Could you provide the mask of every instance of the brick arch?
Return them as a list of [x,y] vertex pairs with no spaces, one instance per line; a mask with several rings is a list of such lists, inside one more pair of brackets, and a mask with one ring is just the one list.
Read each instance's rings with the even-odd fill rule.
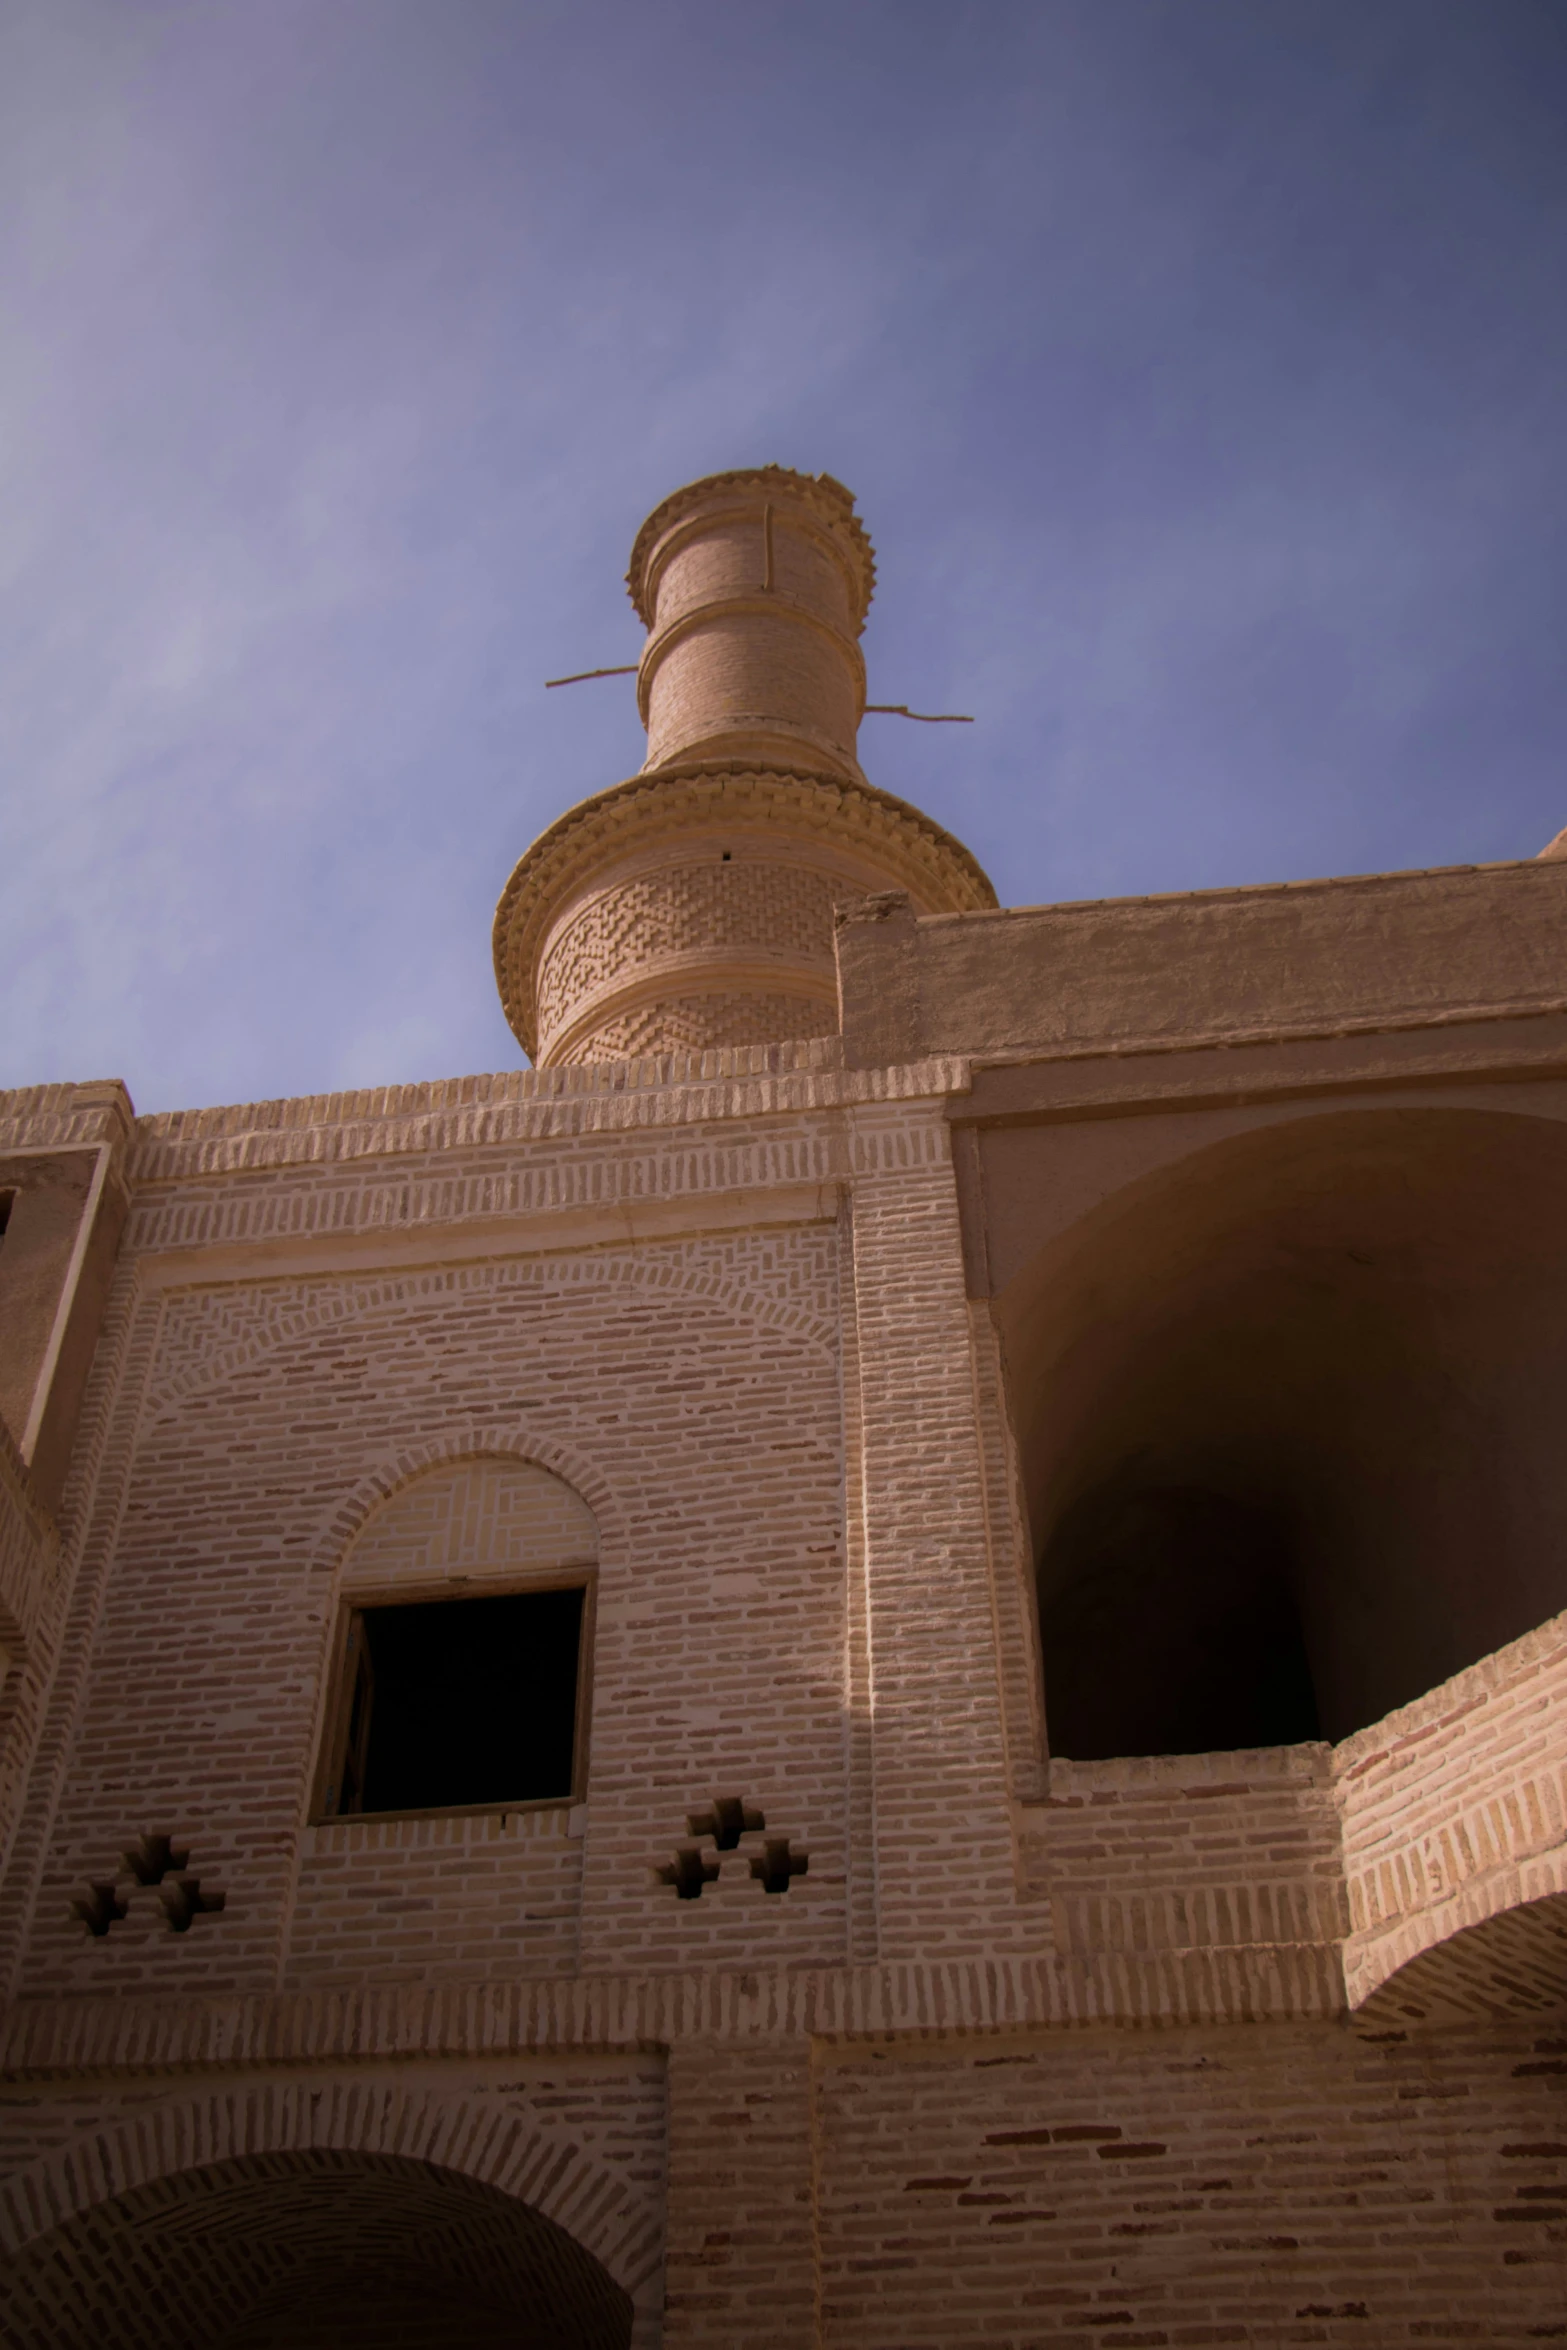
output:
[[1350,2007],[1368,2022],[1430,2024],[1535,2013],[1567,2007],[1567,1852],[1561,1847],[1468,1883],[1436,1907],[1405,1920],[1395,1933],[1358,1950],[1354,1941],[1345,1950]]
[[301,2081],[218,2088],[196,2096],[172,2098],[123,2121],[82,2133],[0,2186],[0,2243],[11,2291],[37,2266],[41,2279],[58,2272],[57,2256],[72,2240],[91,2241],[121,2228],[130,2244],[146,2237],[153,2215],[174,2215],[181,2244],[200,2234],[200,2201],[231,2184],[242,2210],[277,2183],[328,2174],[364,2185],[363,2203],[399,2211],[405,2227],[422,2188],[440,2179],[465,2241],[482,2221],[496,2244],[510,2231],[525,2251],[531,2242],[545,2270],[576,2273],[597,2314],[593,2348],[630,2343],[655,2314],[660,2299],[661,2215],[627,2177],[560,2130],[516,2110],[441,2091],[338,2079],[322,2087]]
[[450,1421],[432,1436],[400,1448],[363,1473],[340,1499],[321,1530],[311,1558],[311,1571],[334,1570],[376,1509],[407,1486],[432,1471],[472,1462],[504,1461],[543,1468],[566,1484],[587,1504],[599,1526],[601,1537],[624,1537],[624,1517],[617,1490],[591,1456],[523,1423],[504,1429],[463,1418]]
[[602,1289],[626,1286],[654,1295],[675,1295],[695,1299],[780,1331],[831,1357],[836,1350],[838,1332],[828,1320],[803,1308],[785,1306],[729,1276],[586,1251],[579,1257],[518,1259],[503,1263],[430,1268],[404,1275],[387,1275],[362,1285],[359,1277],[347,1275],[326,1295],[247,1338],[217,1350],[199,1365],[170,1381],[152,1400],[148,1424],[153,1425],[189,1395],[209,1389],[236,1371],[312,1332],[395,1309],[417,1296],[443,1288],[456,1299],[467,1291],[510,1287],[568,1290],[577,1284]]

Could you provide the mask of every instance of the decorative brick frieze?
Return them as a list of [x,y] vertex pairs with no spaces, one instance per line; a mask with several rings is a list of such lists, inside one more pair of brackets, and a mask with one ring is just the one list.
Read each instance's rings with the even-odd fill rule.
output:
[[770,1250],[722,1241],[665,1244],[634,1252],[593,1249],[418,1271],[403,1277],[324,1277],[313,1281],[235,1284],[169,1294],[157,1382],[144,1408],[155,1413],[219,1379],[226,1378],[271,1349],[373,1312],[445,1298],[516,1292],[626,1290],[645,1292],[649,1298],[688,1296],[694,1304],[727,1304],[832,1355],[837,1335],[831,1311],[833,1224],[823,1222],[788,1226],[789,1240]]
[[618,1060],[664,1046],[730,1045],[765,1038],[785,1030],[807,1036],[836,1037],[836,1007],[827,991],[825,970],[801,975],[814,983],[787,995],[768,983],[779,978],[775,967],[760,967],[749,973],[749,985],[731,970],[722,990],[700,992],[690,983],[704,974],[686,963],[687,991],[679,992],[667,974],[660,977],[656,1000],[627,1002],[630,991],[619,991],[603,1008],[584,1006],[575,1028],[577,1047],[586,1059]]
[[100,1941],[130,1915],[133,1901],[141,1917],[156,1916],[174,1933],[187,1933],[198,1916],[220,1914],[227,1905],[226,1893],[189,1870],[189,1849],[175,1849],[174,1840],[165,1832],[142,1834],[123,1854],[114,1875],[96,1880],[70,1903],[72,1911],[90,1937]]
[[[731,1864],[731,1876],[739,1865],[769,1895],[785,1894],[796,1879],[808,1874],[809,1853],[792,1848],[790,1836],[764,1835],[767,1823],[763,1810],[738,1796],[720,1796],[705,1810],[687,1813],[687,1828],[697,1842],[677,1845],[672,1861],[659,1864],[654,1872],[660,1883],[672,1887],[679,1900],[699,1900],[705,1887],[718,1881],[725,1865],[716,1855],[739,1852],[746,1838],[761,1838],[760,1850],[750,1850],[741,1863]],[[715,1849],[711,1856],[701,1846],[709,1840]]]
[[[697,1965],[644,1974],[487,1977],[468,1981],[366,1983],[281,1993],[193,1994],[176,2002],[144,1990],[115,1997],[29,1997],[12,2005],[0,2035],[0,2067],[21,2082],[89,2070],[161,2071],[170,2067],[312,2065],[333,2060],[388,2058],[464,2059],[521,2052],[666,2046],[682,2038],[936,2039],[1035,2031],[1061,2035],[1103,2023],[1158,2029],[1197,2024],[1259,2024],[1291,2018],[1341,2022],[1347,2010],[1337,1954],[1311,1945],[1233,1946],[1115,1953],[1090,1959],[1057,1951],[990,1959],[980,1955],[862,1967],[743,1964],[733,1969]],[[735,1890],[760,1914],[789,1913],[790,1902],[767,1902],[748,1884]],[[665,1891],[661,1902],[702,1916],[712,1897],[676,1906]]]
[[695,1844],[678,1845],[671,1860],[656,1867],[655,1876],[659,1882],[672,1888],[677,1898],[684,1900],[699,1899],[705,1886],[717,1881],[721,1873],[721,1864],[718,1859],[705,1853]]
[[[967,1091],[969,1063],[952,1055],[908,1068],[844,1072],[837,1039],[825,1039],[555,1070],[506,1072],[498,1077],[139,1119],[128,1173],[138,1188],[289,1167],[323,1169],[362,1159],[430,1155],[453,1167],[458,1153],[507,1144],[607,1136],[656,1129],[687,1130],[804,1116],[861,1104],[913,1102]],[[754,1134],[730,1135],[730,1147],[745,1147]]]
[[67,1083],[0,1090],[0,1155],[15,1149],[53,1150],[108,1146],[118,1155],[133,1134],[134,1113],[128,1092],[119,1079],[95,1083]]
[[592,993],[625,969],[632,948],[665,955],[692,943],[725,947],[766,939],[775,950],[816,957],[831,947],[833,899],[826,877],[808,867],[733,861],[668,867],[624,879],[585,903],[570,923],[557,931],[540,967],[541,1010],[547,1018],[555,997],[572,998]]
[[440,1585],[506,1580],[595,1565],[599,1551],[598,1526],[588,1505],[567,1481],[535,1462],[465,1457],[415,1475],[389,1496],[358,1531],[343,1561],[342,1590],[359,1599]]

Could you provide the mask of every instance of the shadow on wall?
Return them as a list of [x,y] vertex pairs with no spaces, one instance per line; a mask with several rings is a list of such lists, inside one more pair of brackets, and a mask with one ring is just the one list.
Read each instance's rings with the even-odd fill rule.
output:
[[1311,1113],[1211,1147],[1127,1187],[1034,1260],[997,1301],[1036,1554],[1048,1729],[1052,1751],[1085,1759],[1342,1738],[1567,1606],[1567,1126],[1513,1112],[1423,1110]]

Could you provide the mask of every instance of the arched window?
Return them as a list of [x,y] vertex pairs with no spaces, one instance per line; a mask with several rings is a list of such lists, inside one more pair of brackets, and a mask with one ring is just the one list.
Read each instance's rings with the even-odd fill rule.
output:
[[331,1674],[331,1700],[317,1779],[315,1817],[522,1808],[571,1800],[583,1793],[592,1591],[597,1558],[597,1525],[583,1500],[536,1463],[490,1459],[446,1465],[405,1485],[370,1515],[344,1562]]

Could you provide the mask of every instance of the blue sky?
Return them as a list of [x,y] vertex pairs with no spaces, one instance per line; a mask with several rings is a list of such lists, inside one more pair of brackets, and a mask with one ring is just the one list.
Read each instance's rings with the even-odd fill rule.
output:
[[545,694],[544,677],[635,657],[641,635],[621,583],[632,534],[653,503],[695,474],[768,460],[837,474],[857,492],[881,575],[865,643],[875,699],[975,712],[972,730],[865,721],[866,770],[954,828],[1012,904],[1530,855],[1566,821],[1567,11],[1555,0],[884,0],[696,5],[687,0],[0,0],[0,1085],[122,1074],[143,1110],[516,1066],[489,972],[489,917],[513,861],[560,809],[641,763],[630,679]]

